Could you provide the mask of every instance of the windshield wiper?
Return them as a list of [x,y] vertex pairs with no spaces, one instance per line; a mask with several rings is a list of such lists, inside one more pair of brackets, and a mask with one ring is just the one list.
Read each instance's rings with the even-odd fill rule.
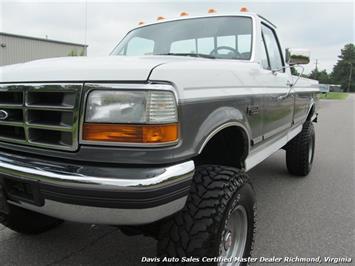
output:
[[154,54],[157,55],[163,55],[180,56],[185,56],[198,57],[203,58],[216,59],[216,57],[210,55],[198,53],[165,53],[161,54]]

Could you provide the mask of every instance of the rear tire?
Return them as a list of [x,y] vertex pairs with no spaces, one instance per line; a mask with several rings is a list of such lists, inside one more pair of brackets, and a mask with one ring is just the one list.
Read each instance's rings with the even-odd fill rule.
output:
[[[164,263],[164,257],[171,258],[192,257],[200,259],[198,265],[204,264],[200,258],[207,257],[238,257],[246,259],[251,256],[254,238],[256,204],[255,193],[245,173],[235,168],[215,165],[205,165],[197,168],[195,174],[189,197],[183,210],[177,213],[167,221],[162,223],[158,239],[158,254],[160,261]],[[181,260],[179,264],[187,265],[190,263],[182,263]],[[216,261],[211,265],[217,265]],[[191,265],[196,265],[196,263],[191,263]],[[231,265],[239,265],[234,263]]]
[[306,121],[303,126],[302,131],[293,139],[287,144],[286,153],[286,160],[287,168],[290,174],[297,176],[307,176],[311,170],[314,156],[315,146],[315,135],[313,123],[310,121]]
[[24,209],[13,205],[9,205],[9,214],[0,213],[0,223],[12,230],[19,233],[31,235],[35,234],[39,234],[47,231],[60,225],[63,221],[58,219]]

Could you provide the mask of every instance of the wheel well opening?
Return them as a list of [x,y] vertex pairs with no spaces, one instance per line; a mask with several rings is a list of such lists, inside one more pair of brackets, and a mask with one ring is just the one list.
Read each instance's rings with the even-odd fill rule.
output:
[[216,164],[235,167],[240,169],[244,167],[244,161],[248,154],[248,137],[245,131],[239,127],[235,126],[231,126],[224,129],[219,132],[210,139],[203,149],[201,153],[195,159],[195,165],[210,164]]
[[313,115],[314,115],[315,109],[314,104],[311,108],[311,110],[309,112],[306,120],[309,121],[311,120]]

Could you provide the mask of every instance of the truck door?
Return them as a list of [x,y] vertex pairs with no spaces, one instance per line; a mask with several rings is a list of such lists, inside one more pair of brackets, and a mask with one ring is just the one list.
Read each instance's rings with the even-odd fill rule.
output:
[[292,124],[294,108],[294,94],[290,93],[289,74],[285,71],[283,58],[279,43],[274,29],[262,23],[262,48],[264,48],[264,54],[266,58],[262,61],[261,79],[265,88],[263,115],[263,139],[266,140],[289,129]]

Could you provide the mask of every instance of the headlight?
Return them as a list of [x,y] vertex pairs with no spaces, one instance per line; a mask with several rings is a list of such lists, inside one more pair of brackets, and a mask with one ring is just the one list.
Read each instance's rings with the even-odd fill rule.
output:
[[93,90],[88,96],[82,137],[83,141],[132,143],[135,144],[169,143],[177,141],[179,136],[179,129],[177,113],[177,106],[174,94],[170,91],[148,90]]
[[177,114],[175,98],[172,92],[168,91],[105,91],[97,90],[90,93],[88,99],[85,121],[95,123],[133,123],[146,124],[169,123],[173,123],[177,122]]

